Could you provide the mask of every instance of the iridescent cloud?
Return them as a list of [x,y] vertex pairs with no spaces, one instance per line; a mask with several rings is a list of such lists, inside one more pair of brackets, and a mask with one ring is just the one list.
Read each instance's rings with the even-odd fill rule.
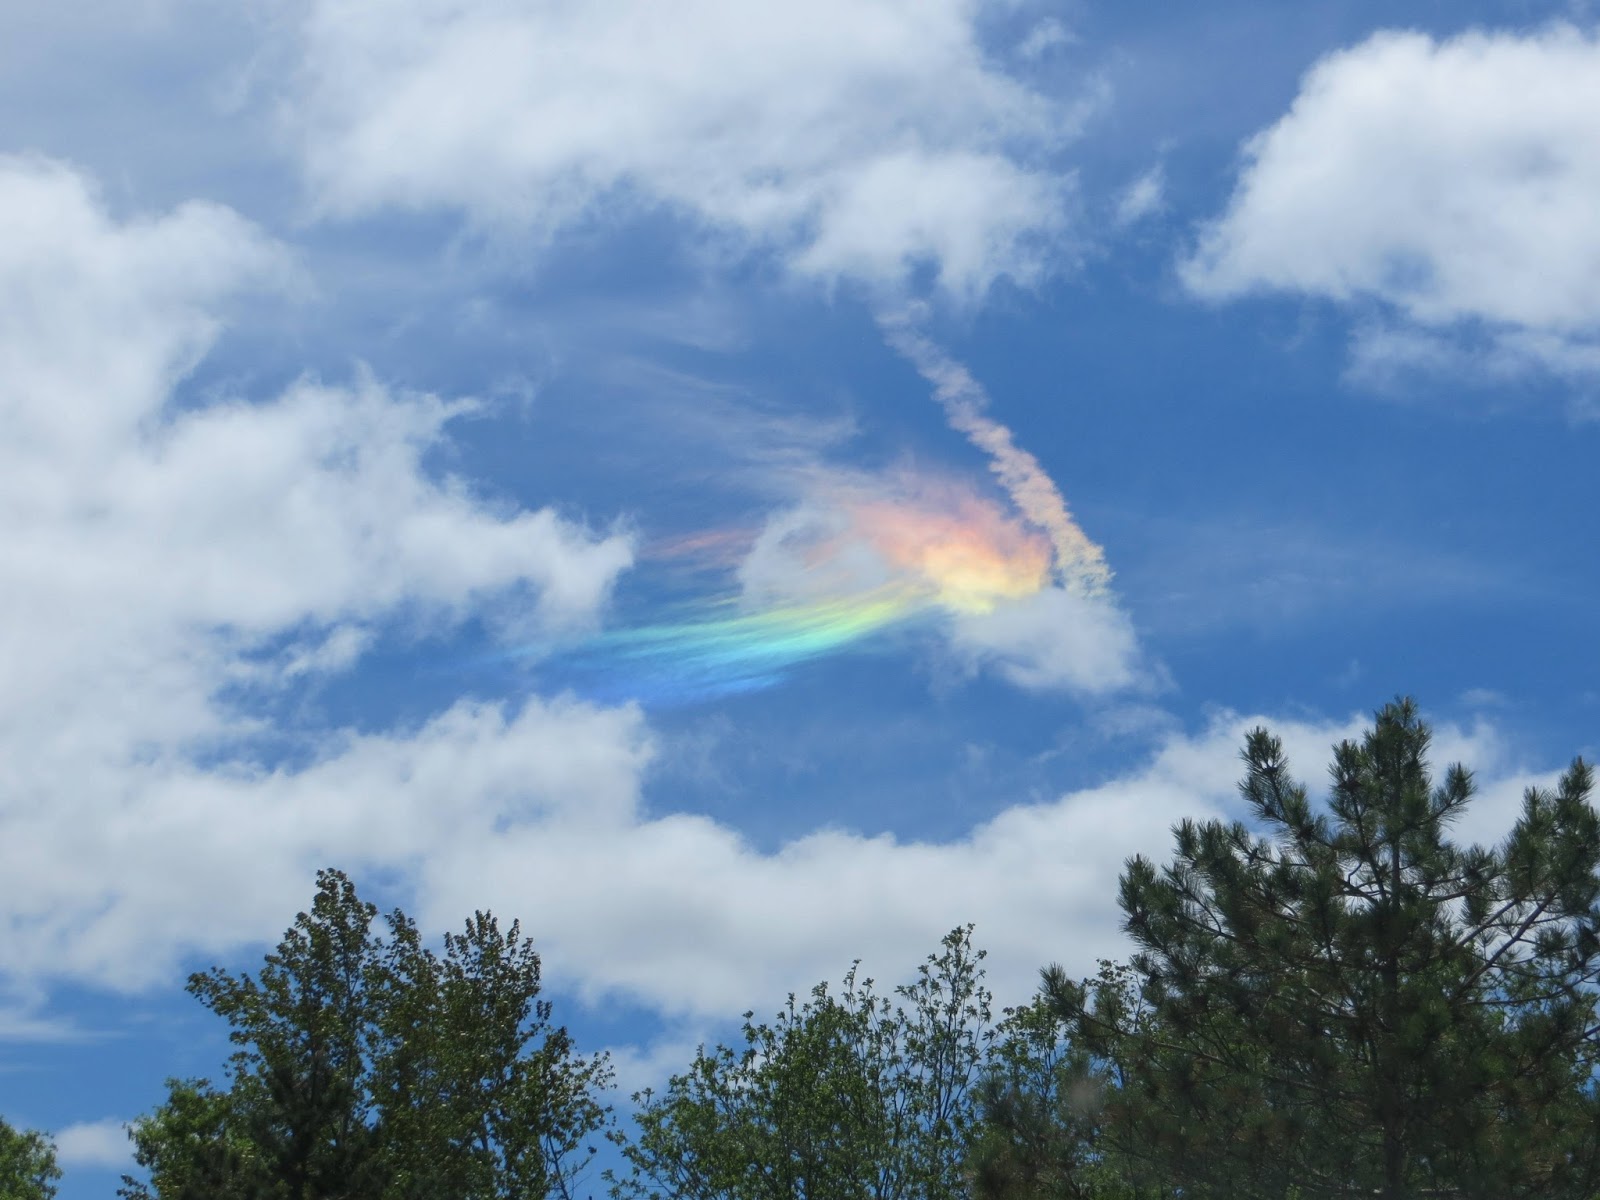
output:
[[889,344],[910,361],[933,387],[936,399],[944,409],[950,426],[989,458],[991,470],[1028,524],[1047,533],[1055,552],[1057,574],[1065,586],[1084,595],[1105,593],[1112,578],[1102,548],[1088,538],[1072,517],[1060,490],[1033,455],[1017,445],[1010,429],[988,417],[989,396],[966,369],[912,327],[906,319],[885,317],[880,322]]
[[539,648],[545,667],[593,694],[661,703],[768,687],[802,663],[862,645],[868,638],[919,622],[970,622],[1054,589],[1091,601],[1104,594],[1110,577],[1102,551],[1077,527],[1058,489],[1034,457],[1016,446],[1010,431],[986,415],[987,397],[967,372],[906,325],[885,322],[885,334],[931,383],[952,427],[986,454],[1005,502],[963,481],[905,470],[878,477],[820,471],[807,482],[804,501],[756,528],[703,530],[647,543],[640,550],[641,567],[691,585],[692,598],[643,623],[611,629],[554,653]]

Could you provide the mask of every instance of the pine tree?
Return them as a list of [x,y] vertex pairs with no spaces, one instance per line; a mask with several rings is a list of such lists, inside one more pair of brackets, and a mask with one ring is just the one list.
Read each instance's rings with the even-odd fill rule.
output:
[[1340,1196],[1589,1199],[1600,1186],[1596,985],[1600,980],[1600,820],[1589,802],[1593,772],[1576,760],[1554,790],[1531,789],[1510,836],[1497,848],[1457,845],[1448,834],[1474,794],[1472,776],[1454,765],[1436,782],[1426,761],[1431,735],[1410,700],[1385,707],[1361,742],[1336,747],[1325,808],[1291,777],[1279,740],[1259,729],[1246,740],[1243,793],[1258,824],[1185,821],[1176,828],[1176,859],[1160,870],[1142,857],[1131,860],[1120,884],[1127,928],[1139,946],[1131,990],[1106,979],[1074,985],[1056,968],[1046,972],[1046,996],[1086,1052],[1127,1080],[1107,1117],[1120,1153],[1155,1167],[1187,1197]]

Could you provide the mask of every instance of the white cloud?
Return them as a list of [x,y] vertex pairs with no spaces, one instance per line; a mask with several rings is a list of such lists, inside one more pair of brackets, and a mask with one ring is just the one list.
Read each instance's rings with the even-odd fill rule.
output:
[[0,867],[11,886],[3,903],[12,928],[6,965],[22,975],[65,977],[132,989],[168,981],[185,953],[217,954],[276,935],[306,900],[313,871],[324,864],[405,874],[418,862],[442,854],[469,863],[479,847],[529,824],[575,834],[628,821],[636,808],[638,781],[653,750],[637,710],[602,710],[574,702],[529,702],[518,712],[464,701],[415,730],[373,735],[331,734],[310,766],[269,770],[237,762],[209,768],[175,759],[57,768],[50,802],[7,812]]
[[[1462,818],[1452,828],[1452,834],[1460,842],[1496,847],[1505,840],[1522,814],[1526,792],[1531,788],[1555,790],[1559,783],[1561,771],[1510,770],[1502,774],[1485,774],[1478,777],[1479,789]],[[1438,764],[1441,768],[1447,760],[1440,760]],[[1472,761],[1462,763],[1471,767]]]
[[[1477,790],[1464,815],[1452,826],[1452,834],[1458,841],[1493,846],[1502,843],[1522,813],[1525,795],[1530,788],[1553,789],[1558,785],[1562,769],[1535,769],[1518,759],[1514,750],[1491,722],[1479,715],[1469,727],[1450,725],[1437,726],[1429,760],[1436,778],[1450,766],[1459,764],[1472,770]],[[1475,689],[1462,697],[1464,703],[1481,705],[1494,704],[1494,694]]]
[[96,1121],[71,1124],[53,1134],[59,1164],[67,1170],[82,1168],[116,1170],[133,1166],[131,1148],[125,1121],[110,1118]]
[[[922,842],[827,828],[763,853],[734,830],[700,815],[672,812],[583,829],[551,823],[514,830],[487,843],[456,845],[424,865],[422,894],[430,922],[449,921],[476,905],[533,917],[551,978],[573,980],[592,1001],[615,991],[690,1021],[762,1006],[820,979],[835,979],[856,955],[879,977],[897,978],[953,926],[974,920],[979,944],[989,949],[993,984],[1007,1003],[1026,998],[1043,963],[1060,959],[1073,971],[1092,972],[1096,958],[1126,953],[1116,901],[1117,877],[1130,854],[1170,857],[1170,826],[1182,818],[1235,812],[1241,738],[1259,719],[1222,715],[1198,735],[1171,734],[1147,763],[1122,776],[1044,804],[1011,806],[954,842]],[[1362,723],[1274,722],[1299,773],[1316,786],[1334,740],[1358,734]]]
[[1039,60],[1062,48],[1077,44],[1079,39],[1060,21],[1054,18],[1046,18],[1033,26],[1027,35],[1019,44],[1016,51],[1019,57],[1027,61]]
[[[920,842],[830,828],[765,853],[705,815],[645,810],[640,789],[655,747],[640,712],[553,699],[508,706],[464,701],[410,729],[325,732],[301,747],[304,760],[269,768],[235,749],[255,727],[222,693],[350,667],[376,627],[416,610],[448,622],[487,598],[521,590],[555,623],[585,619],[630,555],[625,540],[591,535],[551,515],[497,508],[420,465],[457,409],[433,398],[396,396],[371,381],[343,389],[301,383],[273,400],[182,407],[172,388],[214,338],[233,292],[284,278],[284,252],[227,210],[193,205],[153,219],[111,220],[81,177],[55,163],[0,160],[0,220],[22,233],[0,245],[0,404],[16,437],[0,445],[0,518],[11,540],[0,562],[0,871],[8,969],[28,980],[67,978],[127,988],[168,981],[182,956],[220,954],[276,933],[307,896],[312,869],[328,861],[400,881],[431,929],[484,905],[524,919],[546,955],[550,975],[596,997],[618,990],[668,1013],[720,1015],[838,972],[846,955],[891,972],[957,922],[977,920],[1004,995],[1021,996],[1041,962],[1058,957],[1079,971],[1120,950],[1114,881],[1128,853],[1166,854],[1171,821],[1231,807],[1243,721],[1228,716],[1196,736],[1170,735],[1149,762],[1126,775],[1043,804],[1012,806],[953,842]],[[1085,681],[1102,672],[1122,627],[1050,598],[963,636],[1029,683]],[[1314,778],[1343,727],[1293,723],[1286,728],[1302,774]],[[111,1121],[76,1127],[80,1161],[108,1149]],[[1101,636],[1062,651],[1045,636],[1061,624]]]
[[1600,38],[1564,24],[1533,33],[1471,32],[1440,42],[1418,33],[1383,32],[1314,66],[1288,114],[1246,144],[1243,176],[1225,213],[1205,228],[1182,277],[1197,294],[1224,299],[1259,290],[1293,291],[1346,303],[1376,301],[1403,327],[1400,335],[1364,346],[1365,367],[1398,353],[1404,366],[1439,366],[1461,334],[1499,369],[1525,369],[1534,363],[1564,374],[1593,374],[1600,359],[1600,222],[1593,217],[1600,186],[1600,139],[1595,138],[1593,114],[1600,109]]
[[1385,321],[1361,321],[1351,333],[1347,377],[1357,384],[1379,390],[1402,389],[1417,378],[1449,373],[1479,386],[1501,388],[1525,379],[1533,372],[1546,372],[1573,380],[1600,375],[1600,340],[1528,329],[1436,329]]
[[951,294],[976,296],[1002,275],[1027,283],[1052,266],[1065,225],[1071,178],[1053,164],[1053,153],[1081,122],[1084,112],[1030,90],[986,55],[976,28],[984,6],[976,0],[828,0],[805,6],[698,0],[664,6],[641,0],[601,5],[493,0],[431,0],[398,8],[369,0],[315,0],[303,25],[304,61],[289,109],[318,205],[336,215],[387,207],[461,209],[482,223],[551,230],[579,219],[663,205],[751,247],[768,248],[802,275],[894,285],[927,264]]
[[84,1041],[90,1035],[66,1018],[43,1016],[37,1011],[44,999],[39,988],[30,988],[29,993],[20,998],[6,997],[0,1004],[0,1043],[67,1043]]
[[[593,535],[547,511],[525,512],[479,499],[461,480],[431,476],[421,462],[462,408],[427,396],[397,396],[369,380],[344,389],[301,382],[268,402],[179,403],[172,390],[218,334],[229,297],[243,288],[281,285],[293,272],[285,252],[230,210],[192,203],[162,216],[112,220],[84,178],[57,162],[0,158],[0,349],[0,522],[8,539],[0,569],[0,869],[8,971],[130,985],[155,978],[184,947],[265,934],[297,903],[312,865],[386,846],[387,862],[422,852],[442,834],[424,819],[401,821],[432,756],[481,749],[486,736],[542,756],[516,762],[519,803],[545,785],[585,804],[607,805],[642,766],[637,714],[531,703],[515,714],[459,708],[413,734],[366,740],[335,732],[296,747],[315,765],[293,773],[261,770],[240,743],[266,732],[247,700],[307,674],[348,669],[377,628],[445,622],[516,600],[537,623],[589,621],[632,552],[626,538]],[[469,782],[487,765],[453,762],[451,774]]]
[[953,644],[977,666],[991,666],[1018,686],[1035,690],[1064,689],[1085,693],[1102,693],[1137,685],[1143,677],[1137,636],[1127,615],[1106,598],[1084,596],[1054,586],[1029,597],[1001,602],[989,613],[959,615],[953,626]]
[[1164,167],[1158,163],[1135,178],[1119,193],[1114,213],[1114,222],[1122,227],[1130,226],[1158,213],[1164,208],[1166,183]]
[[[1194,734],[1168,728],[1146,761],[1104,782],[1043,803],[1013,805],[954,841],[927,842],[827,828],[764,853],[715,820],[685,813],[643,816],[580,836],[531,826],[476,852],[471,870],[443,855],[426,872],[422,897],[435,924],[490,896],[496,911],[544,914],[537,931],[550,979],[574,980],[591,1003],[619,993],[667,1016],[666,1031],[651,1045],[619,1048],[626,1087],[658,1086],[720,1022],[748,1007],[771,1012],[786,994],[821,980],[836,981],[853,958],[863,959],[863,972],[889,984],[905,978],[948,929],[972,921],[999,1004],[1017,1004],[1033,993],[1039,967],[1054,960],[1076,975],[1092,974],[1100,957],[1124,957],[1131,949],[1116,901],[1118,878],[1132,854],[1170,862],[1173,824],[1185,818],[1250,819],[1237,791],[1244,735],[1262,724],[1282,739],[1292,774],[1323,798],[1333,745],[1361,737],[1370,722],[1363,714],[1341,721],[1282,719],[1222,712]],[[1517,817],[1524,787],[1554,780],[1517,769],[1505,740],[1491,724],[1436,725],[1432,764],[1436,773],[1457,760],[1476,768],[1483,792],[1454,832],[1459,840],[1499,841]],[[572,881],[597,878],[606,885],[585,893]]]

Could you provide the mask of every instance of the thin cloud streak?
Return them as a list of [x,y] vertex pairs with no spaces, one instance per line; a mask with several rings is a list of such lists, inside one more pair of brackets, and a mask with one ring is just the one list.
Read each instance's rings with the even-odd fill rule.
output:
[[1061,583],[1071,591],[1091,598],[1105,595],[1112,577],[1102,548],[1091,540],[1074,520],[1062,494],[1034,455],[1018,446],[1010,429],[987,415],[989,395],[965,368],[913,327],[905,317],[882,317],[879,321],[888,344],[909,361],[931,385],[951,427],[989,458],[991,471],[1027,521],[1048,535],[1055,552],[1056,570]]

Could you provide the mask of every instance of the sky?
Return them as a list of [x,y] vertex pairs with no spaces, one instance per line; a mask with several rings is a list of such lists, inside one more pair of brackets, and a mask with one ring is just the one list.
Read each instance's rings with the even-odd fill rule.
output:
[[15,1],[0,8],[0,1116],[57,1135],[67,1200],[109,1195],[129,1160],[122,1124],[159,1104],[168,1075],[217,1075],[226,1032],[182,991],[189,970],[257,965],[332,865],[439,934],[481,907],[521,921],[542,953],[548,993],[583,1048],[612,1052],[622,1095],[686,1065],[697,1043],[860,960],[881,980],[906,976],[951,927],[973,921],[1000,1002],[1025,1000],[1045,962],[1081,973],[1127,951],[1114,894],[1128,856],[1166,857],[1179,819],[1241,816],[1239,745],[1257,724],[1280,733],[1301,776],[1320,788],[1331,748],[1396,694],[1415,695],[1435,727],[1435,761],[1474,768],[1481,796],[1459,835],[1490,843],[1507,832],[1524,790],[1599,749],[1593,516],[1600,501],[1600,23],[1589,4],[1220,0],[1210,6],[980,0],[606,0]]

